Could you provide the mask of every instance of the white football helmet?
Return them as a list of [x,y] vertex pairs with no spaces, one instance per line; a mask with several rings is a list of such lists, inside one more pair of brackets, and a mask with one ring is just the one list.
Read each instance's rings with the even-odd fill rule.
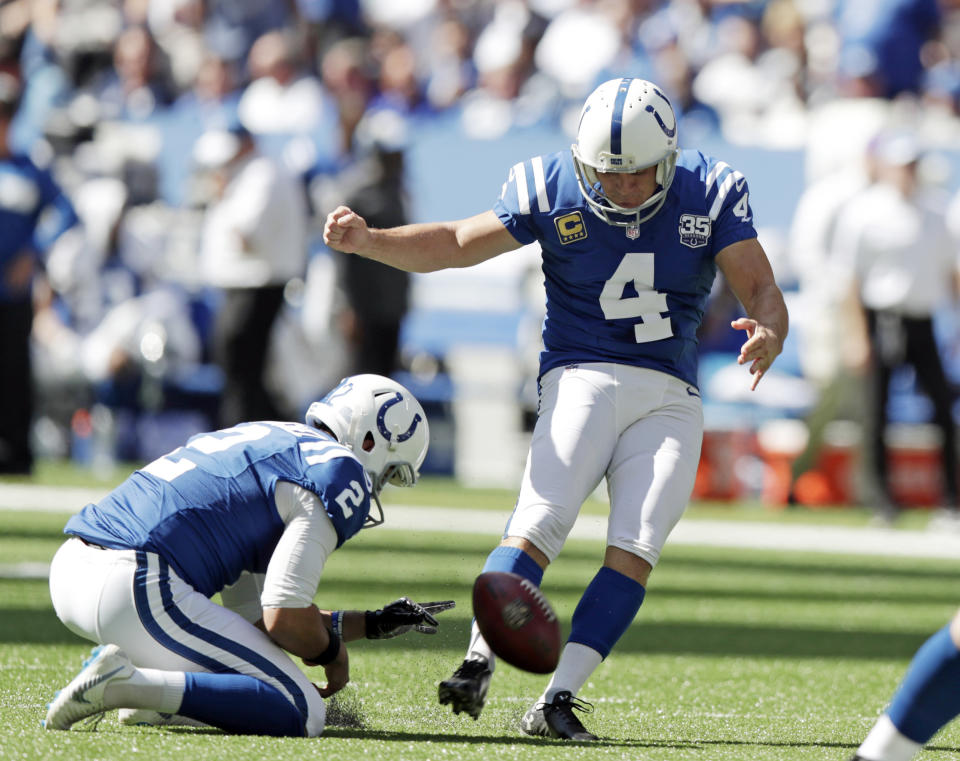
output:
[[[581,112],[576,143],[571,147],[575,169],[581,192],[592,210],[609,224],[633,228],[654,216],[662,206],[674,177],[678,150],[677,120],[670,102],[657,86],[646,80],[626,77],[607,81],[596,88],[587,99]],[[656,178],[659,187],[650,198],[638,207],[622,207],[607,198],[598,182],[597,172],[615,172],[632,173],[657,165]]]
[[366,525],[378,525],[383,522],[383,514],[378,495],[386,483],[407,487],[415,485],[429,445],[429,428],[426,415],[420,403],[405,387],[389,378],[374,374],[362,374],[345,378],[322,399],[311,404],[306,413],[305,422],[311,427],[328,429],[340,443],[350,449],[362,464],[372,483],[372,494],[380,513],[379,518],[369,516]]

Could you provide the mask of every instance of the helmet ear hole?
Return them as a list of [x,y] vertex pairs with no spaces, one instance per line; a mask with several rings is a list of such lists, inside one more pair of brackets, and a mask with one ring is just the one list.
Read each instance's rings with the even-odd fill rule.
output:
[[371,451],[374,447],[375,443],[375,440],[372,432],[368,431],[365,436],[362,443],[362,449],[367,452]]

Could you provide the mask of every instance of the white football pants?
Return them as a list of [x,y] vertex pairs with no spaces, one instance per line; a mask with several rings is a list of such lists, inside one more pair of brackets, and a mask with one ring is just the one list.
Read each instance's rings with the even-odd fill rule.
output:
[[84,544],[79,538],[71,538],[62,545],[53,559],[50,572],[50,592],[56,614],[71,631],[93,642],[118,644],[137,666],[164,670],[252,675],[276,688],[294,704],[305,718],[307,736],[320,736],[325,724],[325,705],[316,688],[290,657],[261,631],[238,614],[216,604],[187,584],[157,554],[140,551],[101,549]]
[[703,427],[702,402],[696,389],[676,378],[658,371],[611,363],[589,363],[553,369],[541,378],[539,410],[516,508],[503,535],[528,539],[553,562],[560,551],[585,500],[606,476],[610,502],[607,545],[635,554],[655,567],[666,539],[688,505],[699,461]]

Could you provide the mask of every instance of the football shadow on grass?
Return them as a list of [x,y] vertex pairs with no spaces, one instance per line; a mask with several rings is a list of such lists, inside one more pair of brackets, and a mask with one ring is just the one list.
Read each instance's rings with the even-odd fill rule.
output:
[[[788,742],[733,740],[680,740],[676,741],[615,738],[601,738],[597,741],[579,742],[519,735],[486,734],[482,735],[465,735],[341,728],[328,728],[324,733],[324,737],[350,739],[373,739],[388,742],[431,742],[456,743],[468,745],[518,745],[572,747],[620,747],[681,749],[694,750],[728,746],[736,747],[791,748],[832,748],[853,750],[859,747],[859,743],[819,742]],[[932,745],[924,748],[929,751],[960,752],[960,747]]]
[[433,742],[456,743],[468,745],[519,745],[542,746],[583,747],[614,746],[635,747],[661,747],[696,748],[696,743],[668,743],[657,742],[651,743],[638,740],[606,739],[602,737],[599,741],[579,742],[537,737],[531,737],[520,734],[491,734],[473,735],[441,734],[425,732],[412,732],[339,728],[331,728],[324,731],[324,737],[348,739],[372,739],[391,742]]

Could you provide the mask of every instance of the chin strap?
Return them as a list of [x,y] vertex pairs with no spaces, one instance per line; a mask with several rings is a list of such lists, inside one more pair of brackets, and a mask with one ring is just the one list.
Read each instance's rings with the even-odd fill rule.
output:
[[373,515],[373,504],[364,522],[362,529],[373,528],[382,525],[385,521],[382,505],[376,492],[371,492],[371,496],[377,511],[377,516]]

